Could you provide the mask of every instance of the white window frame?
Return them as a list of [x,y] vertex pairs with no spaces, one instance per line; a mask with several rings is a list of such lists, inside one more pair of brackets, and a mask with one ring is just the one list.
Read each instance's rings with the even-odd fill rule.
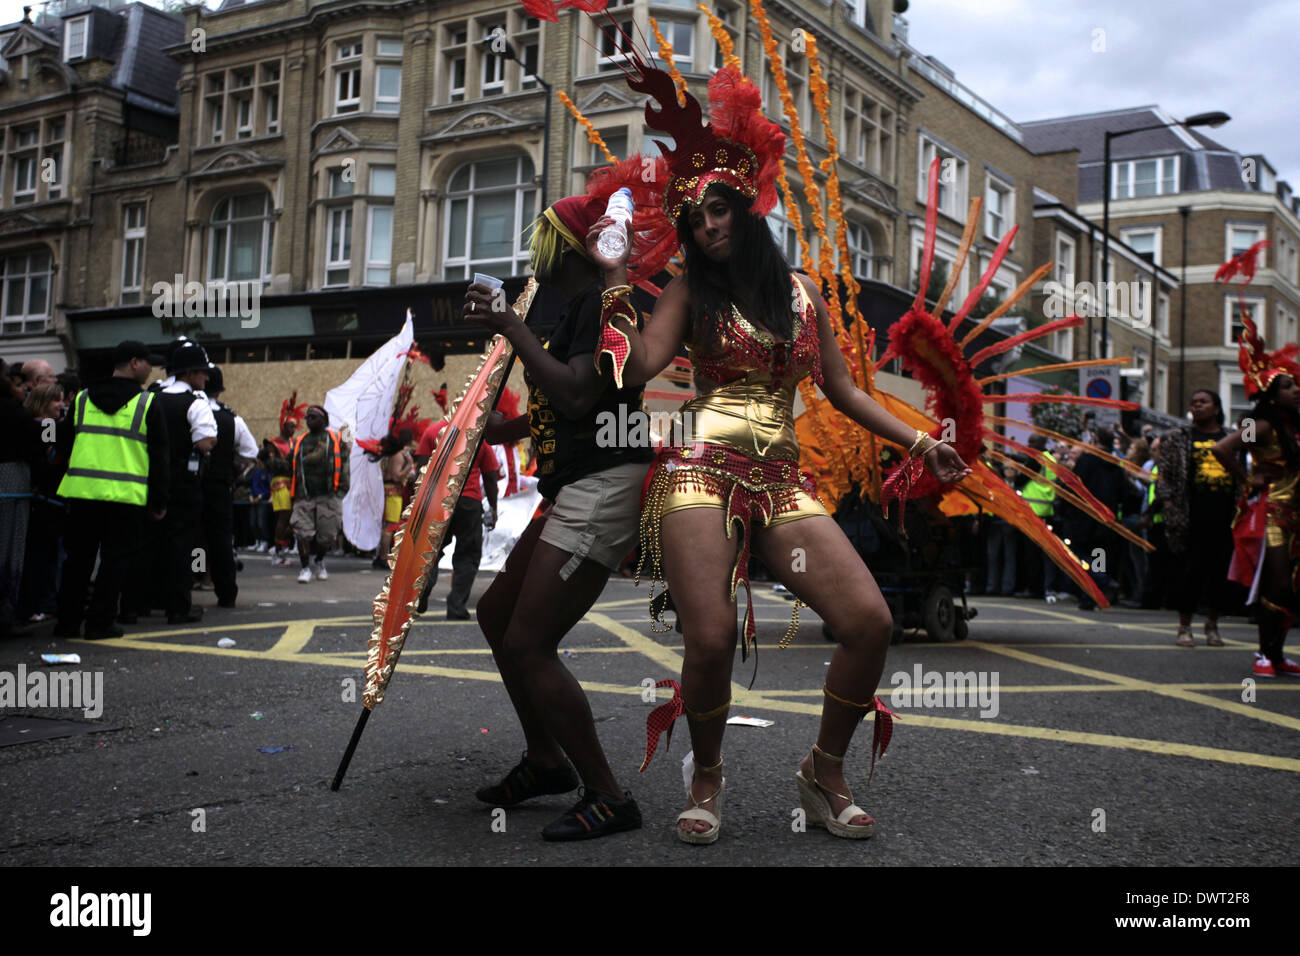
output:
[[222,142],[224,137],[224,125],[225,117],[224,100],[209,100],[211,142],[216,143]]
[[[1111,167],[1111,200],[1142,198],[1151,198],[1135,195],[1136,173],[1137,164],[1155,162],[1157,170],[1155,196],[1179,194],[1180,172],[1180,156],[1168,156],[1146,157],[1122,161],[1113,161]],[[1172,171],[1171,175],[1165,176],[1166,163],[1170,164]],[[1165,181],[1172,180],[1172,188],[1167,191],[1164,187]],[[1121,192],[1121,181],[1124,187]]]
[[39,157],[39,149],[33,148],[24,153],[13,157],[13,167],[14,171],[12,200],[15,205],[30,203],[36,200],[36,185],[38,181]]
[[1279,343],[1291,343],[1300,341],[1300,316],[1287,306],[1279,302],[1277,306],[1277,334],[1275,340]]
[[[655,17],[665,38],[673,47],[674,64],[680,72],[684,74],[697,72],[697,56],[696,29],[698,21],[694,18],[689,20],[677,19],[670,17]],[[689,37],[690,51],[684,58],[677,44],[677,33],[680,29],[686,31],[685,35]]]
[[[596,72],[600,73],[613,71],[619,69],[620,65],[626,62],[628,55],[619,45],[622,39],[606,21],[598,21],[595,26],[596,31],[594,39]],[[630,36],[636,37],[636,20],[631,16],[632,10],[627,10],[628,18],[617,21],[619,28]],[[615,52],[607,56],[602,52],[607,41],[611,43]],[[615,5],[611,3],[611,8]]]
[[[322,288],[349,286],[351,281],[351,262],[353,210],[352,203],[343,205],[327,207],[326,216],[326,247],[325,267]],[[331,273],[343,272],[342,278],[331,278]],[[336,244],[340,255],[336,256]]]
[[1148,405],[1150,397],[1150,385],[1152,374],[1151,357],[1149,351],[1141,346],[1134,346],[1132,368],[1145,370],[1147,374],[1142,379],[1139,404]]
[[254,121],[254,102],[251,94],[235,98],[236,134],[237,139],[249,138],[253,135]]
[[[378,62],[375,68],[375,108],[376,112],[400,113],[402,76],[402,66],[400,62]],[[396,71],[397,77],[398,92],[396,96],[386,96],[381,94],[381,78],[386,71]]]
[[[1072,285],[1075,276],[1077,245],[1073,238],[1057,230],[1054,234],[1053,261],[1053,280],[1064,286],[1068,284]],[[1067,261],[1063,262],[1061,253],[1063,245],[1068,247]]]
[[942,165],[939,189],[939,212],[954,220],[964,223],[968,208],[968,192],[969,162],[949,147],[922,132],[918,134],[917,200],[923,207],[926,203],[928,194],[929,166],[936,154],[956,161],[958,174],[954,183],[949,184],[942,181]]
[[[393,226],[393,214],[394,206],[390,204],[370,204],[367,208],[366,251],[365,273],[363,285],[391,285],[391,279]],[[389,216],[388,229],[388,258],[384,260],[374,259],[374,223],[376,211],[385,210]]]
[[484,97],[500,95],[506,91],[506,56],[491,51],[491,40],[495,31],[500,30],[503,35],[509,37],[508,23],[502,22],[484,22],[480,24],[483,35],[478,48],[480,67],[480,85],[479,96]]
[[[274,209],[269,192],[264,187],[244,193],[225,195],[221,201],[228,201],[229,218],[216,222],[213,218],[220,201],[213,207],[213,214],[208,217],[208,242],[206,275],[210,281],[236,282],[261,280],[266,281],[270,279],[270,267],[274,238]],[[260,221],[262,225],[262,235],[260,241],[260,277],[240,279],[232,279],[230,275],[233,248],[231,238],[235,223]],[[255,194],[263,200],[263,215],[256,217],[234,218],[235,200]],[[224,230],[224,274],[217,276],[215,268],[216,246],[216,234]]]
[[[450,256],[450,229],[444,227],[441,249],[443,281],[455,281],[445,278],[448,270],[459,269],[467,279],[478,263],[499,262],[504,258],[510,259],[512,275],[522,275],[528,266],[530,258],[525,232],[528,225],[536,215],[540,192],[534,183],[535,169],[527,156],[516,156],[516,181],[512,184],[482,188],[476,188],[476,167],[479,162],[492,161],[489,157],[461,164],[452,173],[448,180],[449,187],[442,206],[444,226],[450,223],[453,202],[465,201],[467,229],[463,256]],[[514,247],[509,255],[490,259],[476,259],[472,256],[476,198],[486,193],[514,191],[514,221],[511,234],[516,237]],[[465,166],[470,167],[468,187],[451,191],[450,184]],[[525,199],[531,191],[533,195],[530,212],[524,210]]]
[[[333,88],[333,115],[342,115],[361,112],[361,80],[363,53],[363,43],[360,38],[335,44],[335,63],[331,77]],[[343,96],[342,84],[345,77],[351,77],[349,95]]]
[[1156,327],[1157,333],[1167,337],[1169,332],[1170,306],[1171,302],[1169,294],[1164,292],[1160,292],[1157,297],[1157,307],[1155,317]]
[[1159,225],[1150,226],[1130,227],[1120,229],[1119,233],[1121,241],[1132,247],[1132,238],[1149,234],[1153,237],[1153,263],[1158,266],[1162,265],[1163,227]]
[[[1233,334],[1233,321],[1234,311],[1240,304],[1239,296],[1233,295],[1224,295],[1224,339],[1223,344],[1234,349],[1238,348],[1238,343]],[[1248,295],[1243,298],[1257,329],[1261,327],[1261,320],[1266,314],[1266,299],[1262,296]],[[1261,332],[1266,331],[1261,328]]]
[[[735,8],[726,5],[714,4],[714,13],[722,23],[725,30],[732,40],[734,54],[738,33],[735,23]],[[709,31],[710,42],[709,75],[716,73],[724,64],[721,48],[717,40]]]
[[[142,201],[122,204],[123,234],[120,304],[138,304],[142,299],[143,277],[143,266],[147,229],[147,203]],[[128,275],[128,266],[134,264],[134,275]],[[138,221],[133,225],[133,213],[138,213]]]
[[1154,364],[1156,370],[1152,382],[1153,390],[1151,398],[1151,407],[1160,412],[1168,412],[1168,388],[1169,366],[1168,362],[1158,361]]
[[[70,18],[64,22],[64,34],[65,62],[87,57],[89,47],[90,23],[90,15]],[[81,27],[80,36],[80,45],[78,49],[73,48],[73,31],[76,26]]]
[[788,216],[786,204],[783,197],[778,194],[778,202],[764,219],[779,250],[791,268],[799,268],[801,264],[801,248],[798,234]]
[[[1225,261],[1244,251],[1256,242],[1266,238],[1267,230],[1265,225],[1261,223],[1237,222],[1228,221],[1225,225]],[[1234,252],[1232,239],[1234,230],[1254,233],[1255,238]],[[1262,251],[1257,264],[1260,269],[1266,268],[1268,247],[1265,247]]]
[[[1016,190],[1014,185],[1001,177],[986,171],[986,186],[984,230],[986,236],[999,243],[1016,221],[1015,210]],[[1002,229],[994,229],[992,197],[996,192],[1004,197],[1004,208],[1002,216]]]
[[[0,269],[6,272],[0,284],[0,335],[16,335],[40,333],[46,330],[50,320],[53,295],[54,258],[47,247],[40,246],[0,254]],[[43,312],[29,312],[33,279],[44,276],[45,282],[45,306]],[[22,277],[21,292],[23,298],[22,311],[10,315],[6,314],[10,308],[9,296],[12,290],[11,283]],[[48,259],[44,270],[38,271],[32,268],[32,256],[43,254]],[[7,272],[9,262],[21,256],[25,259],[23,271]]]
[[869,230],[863,223],[847,219],[845,236],[850,259],[852,274],[858,279],[875,279],[875,272],[873,254],[873,246]]
[[[913,229],[910,243],[908,289],[912,279],[919,279],[919,267],[924,246],[924,229],[920,227]],[[955,263],[959,243],[941,233],[936,237],[935,252],[935,260],[942,260],[946,265],[950,277]],[[962,271],[953,294],[957,302],[964,301],[969,292],[969,277],[970,273],[968,260]]]

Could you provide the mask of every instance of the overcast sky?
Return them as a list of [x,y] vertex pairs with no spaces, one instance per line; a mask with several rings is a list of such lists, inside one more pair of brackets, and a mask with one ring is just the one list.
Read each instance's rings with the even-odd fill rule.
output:
[[[1300,1],[1283,0],[912,0],[906,15],[911,45],[941,60],[956,72],[958,79],[1011,118],[1020,121],[1155,103],[1176,117],[1214,110],[1229,112],[1233,121],[1207,134],[1235,150],[1266,155],[1281,177],[1300,190],[1300,125],[1297,62],[1300,45]],[[0,0],[0,24],[21,19],[24,0]]]
[[[1022,121],[1157,103],[1175,118],[1216,110],[1227,112],[1233,121],[1203,133],[1240,152],[1264,154],[1281,177],[1300,190],[1300,81],[1296,66],[1300,56],[1300,4],[1294,0],[1254,0],[1240,4],[1229,0],[912,0],[904,17],[909,22],[909,44],[954,69],[958,80],[1014,120]],[[1104,53],[1092,50],[1096,41],[1104,39]]]

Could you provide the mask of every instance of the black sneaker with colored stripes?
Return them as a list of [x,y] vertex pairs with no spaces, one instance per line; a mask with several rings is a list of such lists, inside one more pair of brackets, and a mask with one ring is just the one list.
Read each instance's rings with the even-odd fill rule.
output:
[[572,841],[589,839],[640,828],[643,822],[639,809],[629,790],[625,791],[622,799],[618,800],[583,788],[578,801],[570,810],[542,830],[542,837],[548,841]]
[[568,793],[580,786],[580,778],[569,765],[548,769],[541,769],[529,765],[526,752],[522,755],[520,763],[509,772],[500,783],[479,789],[475,794],[478,799],[495,807],[511,807],[531,798],[542,795]]

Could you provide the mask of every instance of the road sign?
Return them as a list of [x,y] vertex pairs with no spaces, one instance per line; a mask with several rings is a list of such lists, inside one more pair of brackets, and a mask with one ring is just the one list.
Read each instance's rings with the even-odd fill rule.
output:
[[[1119,366],[1102,366],[1079,369],[1079,394],[1087,397],[1103,399],[1116,399],[1121,398]],[[1086,411],[1093,413],[1095,422],[1099,425],[1116,426],[1121,422],[1119,409],[1091,406]]]

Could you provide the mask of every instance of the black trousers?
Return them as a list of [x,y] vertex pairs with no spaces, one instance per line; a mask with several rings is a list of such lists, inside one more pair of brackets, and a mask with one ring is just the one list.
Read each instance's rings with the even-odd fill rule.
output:
[[[138,553],[144,539],[145,508],[140,506],[68,498],[69,509],[64,541],[67,553],[57,603],[60,628],[77,628],[85,619],[88,630],[104,630],[112,623],[124,581],[137,565]],[[97,553],[101,558],[89,609],[86,608],[86,596]]]
[[233,603],[237,595],[236,573],[233,536],[233,504],[230,487],[221,484],[205,483],[203,487],[200,520],[206,558],[206,566],[211,575],[216,597],[220,603]]
[[[459,500],[451,518],[439,557],[438,562],[454,537],[456,543],[453,558],[452,582],[447,601],[448,612],[455,614],[465,613],[481,558],[483,535],[483,506],[480,500],[463,496]],[[436,584],[438,575],[436,562],[426,591]]]

